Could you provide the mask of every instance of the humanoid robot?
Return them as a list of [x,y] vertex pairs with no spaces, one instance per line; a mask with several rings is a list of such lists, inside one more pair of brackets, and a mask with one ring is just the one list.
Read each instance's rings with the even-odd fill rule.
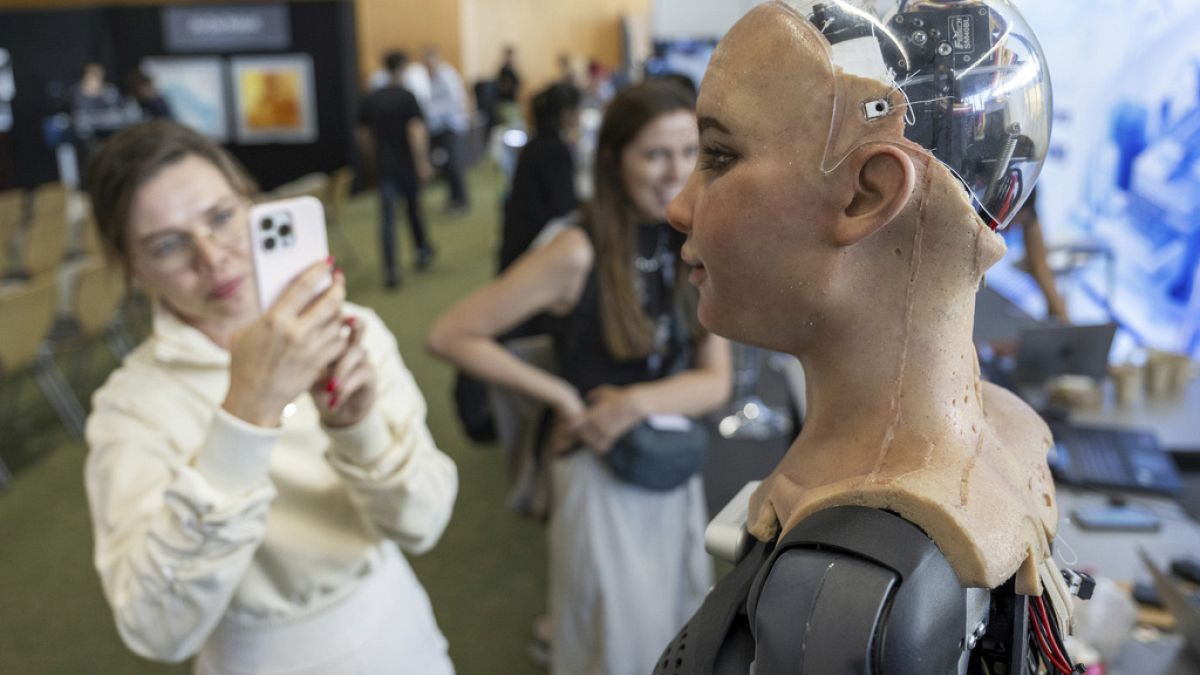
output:
[[1002,230],[1033,188],[1048,146],[1051,114],[1049,79],[1037,40],[1009,0],[779,0],[758,6],[734,26],[715,52],[700,93],[701,165],[667,215],[689,238],[682,257],[697,268],[701,323],[719,335],[798,356],[806,371],[808,414],[803,431],[780,464],[739,509],[731,506],[747,544],[727,543],[736,567],[714,590],[655,666],[658,673],[867,674],[1036,673],[1043,662],[1051,674],[1076,672],[1061,639],[1071,628],[1071,594],[1088,595],[1089,579],[1054,564],[1051,547],[1059,518],[1046,459],[1051,434],[1036,413],[1014,396],[981,380],[971,336],[975,293],[986,270],[1004,254]]

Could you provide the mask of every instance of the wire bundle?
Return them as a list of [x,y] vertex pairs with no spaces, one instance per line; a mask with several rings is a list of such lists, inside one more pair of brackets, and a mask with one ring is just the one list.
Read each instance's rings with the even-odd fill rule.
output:
[[994,231],[998,229],[1001,220],[1007,220],[1021,193],[1023,182],[1021,169],[1013,167],[1002,180],[997,191],[998,194],[1003,195],[1003,199],[996,211],[994,218],[989,219],[989,227]]
[[1073,675],[1085,672],[1086,668],[1083,664],[1072,664],[1058,626],[1058,621],[1052,605],[1042,596],[1031,598],[1028,607],[1030,623],[1031,647],[1052,675]]

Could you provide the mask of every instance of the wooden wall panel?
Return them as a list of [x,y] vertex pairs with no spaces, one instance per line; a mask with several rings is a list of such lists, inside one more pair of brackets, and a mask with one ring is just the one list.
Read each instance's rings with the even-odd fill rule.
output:
[[[460,0],[356,0],[356,14],[360,75],[364,81],[380,66],[383,55],[391,49],[406,49],[412,59],[420,59],[426,45],[436,45],[445,60],[462,70]],[[491,0],[497,4],[507,4],[507,0]]]
[[618,64],[620,57],[620,19],[623,14],[647,15],[652,0],[460,0],[462,9],[464,75],[470,79],[493,77],[498,69],[504,44],[516,45],[518,67],[523,79],[522,94],[528,96],[558,77],[558,54],[566,52],[586,60],[594,58],[611,67]]

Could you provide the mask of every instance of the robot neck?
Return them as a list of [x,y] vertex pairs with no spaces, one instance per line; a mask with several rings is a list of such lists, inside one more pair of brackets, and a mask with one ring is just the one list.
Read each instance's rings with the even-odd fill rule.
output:
[[1003,252],[1003,242],[979,220],[956,180],[935,162],[926,172],[914,205],[884,229],[846,255],[846,280],[840,293],[845,308],[828,321],[829,328],[799,355],[806,370],[809,415],[799,442],[836,443],[837,452],[859,452],[860,460],[841,463],[849,471],[870,473],[893,459],[889,454],[921,451],[933,444],[970,453],[984,420],[978,361],[972,339],[976,292],[981,275]]
[[[830,341],[820,350],[801,358],[806,373],[808,414],[800,441],[817,440],[824,446],[832,441],[842,448],[882,449],[896,439],[907,438],[920,445],[963,437],[974,427],[980,428],[983,415],[978,362],[972,341],[970,319],[974,309],[974,296],[967,294],[957,300],[954,314],[966,316],[967,320],[949,320],[942,309],[928,305],[913,305],[907,323],[881,326],[866,321],[853,332],[862,337],[856,340]],[[975,443],[963,443],[966,453]]]

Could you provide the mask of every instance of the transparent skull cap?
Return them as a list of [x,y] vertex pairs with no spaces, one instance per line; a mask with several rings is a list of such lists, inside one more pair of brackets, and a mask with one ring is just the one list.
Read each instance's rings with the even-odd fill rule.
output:
[[1025,20],[1008,0],[784,0],[779,3],[810,22],[826,39],[835,88],[835,100],[822,170],[830,173],[852,152],[865,144],[895,139],[895,125],[903,121],[903,136],[928,150],[963,181],[985,221],[994,229],[1004,229],[1034,188],[1049,145],[1052,104],[1050,82],[1040,45]]

